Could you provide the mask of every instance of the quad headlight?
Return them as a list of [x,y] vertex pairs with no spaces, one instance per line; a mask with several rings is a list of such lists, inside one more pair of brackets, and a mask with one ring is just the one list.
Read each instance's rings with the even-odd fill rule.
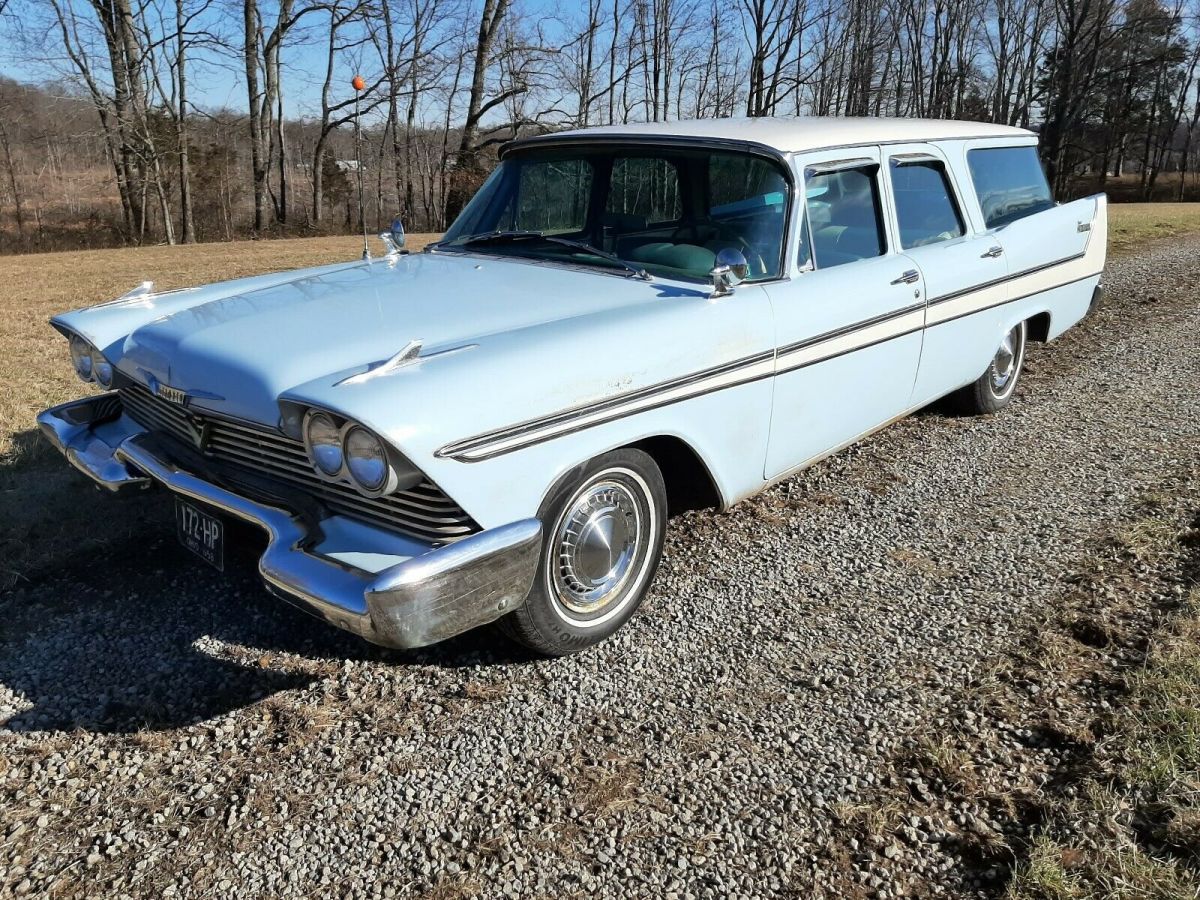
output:
[[311,412],[306,419],[304,429],[304,440],[312,463],[319,474],[331,479],[335,478],[341,474],[343,467],[343,455],[341,435],[341,429],[328,414],[321,412]]
[[93,347],[92,354],[92,374],[95,381],[103,387],[108,388],[112,386],[113,380],[113,367],[103,355]]
[[346,430],[343,447],[347,467],[352,478],[358,486],[372,493],[382,490],[386,486],[390,473],[390,469],[386,451],[379,439],[361,426],[356,425]]
[[311,464],[319,477],[326,481],[351,485],[360,493],[369,497],[378,497],[414,486],[423,478],[420,472],[367,428],[357,422],[317,409],[310,409],[304,412],[302,430],[303,441]]
[[93,349],[87,341],[78,336],[72,336],[69,340],[70,355],[75,372],[81,380],[87,382],[92,380]]
[[79,335],[70,335],[69,346],[73,368],[80,379],[86,382],[94,381],[104,388],[110,388],[113,382],[114,370],[112,365],[100,351]]

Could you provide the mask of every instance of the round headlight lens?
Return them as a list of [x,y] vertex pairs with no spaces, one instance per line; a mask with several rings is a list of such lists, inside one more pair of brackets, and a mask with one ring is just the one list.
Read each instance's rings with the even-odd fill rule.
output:
[[354,426],[345,436],[345,456],[350,474],[359,485],[369,491],[377,491],[383,488],[387,480],[389,469],[386,453],[382,444],[375,436],[361,426]]
[[316,413],[308,416],[305,435],[313,464],[323,474],[330,477],[337,475],[342,469],[343,456],[338,427],[330,417],[323,413]]
[[85,381],[92,381],[93,365],[92,348],[85,340],[77,336],[72,336],[69,341],[70,354],[74,369],[79,378]]
[[94,377],[97,383],[106,388],[111,387],[113,380],[113,367],[101,353],[97,350],[93,349],[91,355],[91,369]]

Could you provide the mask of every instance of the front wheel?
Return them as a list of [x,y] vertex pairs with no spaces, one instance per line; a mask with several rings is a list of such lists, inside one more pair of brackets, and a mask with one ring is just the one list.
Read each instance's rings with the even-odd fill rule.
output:
[[978,380],[958,391],[955,398],[962,411],[971,414],[986,414],[995,412],[1003,408],[1011,401],[1024,361],[1027,336],[1027,323],[1023,321],[1015,326],[1005,334],[988,368]]
[[515,640],[540,653],[556,656],[577,652],[595,644],[617,631],[641,605],[660,561],[666,524],[666,491],[660,471],[651,456],[639,450],[625,449],[606,453],[589,462],[553,490],[542,505],[543,546],[535,583],[523,606],[501,620],[502,628]]

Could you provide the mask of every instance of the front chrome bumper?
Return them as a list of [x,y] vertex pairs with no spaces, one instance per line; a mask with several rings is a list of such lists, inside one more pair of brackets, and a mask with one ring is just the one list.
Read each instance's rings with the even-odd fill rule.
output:
[[270,590],[330,623],[380,645],[401,648],[426,646],[496,619],[521,603],[531,589],[540,551],[541,523],[535,517],[490,529],[442,546],[419,545],[414,555],[377,572],[368,572],[319,553],[320,535],[298,515],[278,506],[252,500],[198,477],[158,451],[147,434],[120,415],[120,400],[112,392],[57,406],[40,413],[37,420],[45,437],[77,468],[103,488],[114,491],[159,486],[265,530],[269,543],[259,562],[259,572]]

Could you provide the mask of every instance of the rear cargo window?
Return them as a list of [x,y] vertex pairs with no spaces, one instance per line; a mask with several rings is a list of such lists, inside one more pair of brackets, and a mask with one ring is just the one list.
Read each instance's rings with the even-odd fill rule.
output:
[[1031,146],[971,149],[968,153],[968,164],[987,227],[998,227],[1052,207],[1054,203],[1035,148]]

